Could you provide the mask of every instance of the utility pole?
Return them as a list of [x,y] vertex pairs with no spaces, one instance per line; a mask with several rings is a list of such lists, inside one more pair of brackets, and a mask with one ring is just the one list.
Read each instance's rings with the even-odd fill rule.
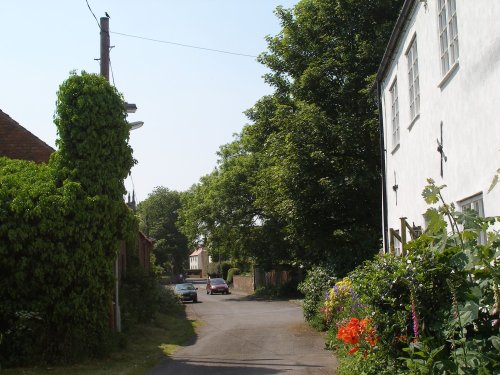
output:
[[100,35],[100,74],[104,77],[109,81],[109,68],[110,64],[109,63],[110,43],[109,22],[109,18],[105,17],[100,17],[100,30],[101,28]]
[[[110,46],[109,17],[100,17],[100,74],[109,82],[109,68],[110,64],[109,62]],[[119,255],[117,255],[115,261],[115,290],[114,313],[114,318],[115,328],[117,332],[121,332],[121,314],[119,300],[119,283],[120,285]]]

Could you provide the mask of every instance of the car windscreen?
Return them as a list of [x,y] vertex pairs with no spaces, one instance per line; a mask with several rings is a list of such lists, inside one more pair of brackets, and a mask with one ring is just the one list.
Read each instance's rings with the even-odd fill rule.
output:
[[195,290],[195,287],[191,284],[179,284],[174,288],[177,290]]
[[210,284],[215,285],[221,285],[225,283],[226,282],[222,279],[211,279],[210,282]]

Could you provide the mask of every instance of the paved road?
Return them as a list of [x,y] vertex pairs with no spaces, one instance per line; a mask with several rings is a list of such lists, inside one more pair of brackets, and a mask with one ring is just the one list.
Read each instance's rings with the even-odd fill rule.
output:
[[297,304],[287,301],[257,301],[240,294],[222,295],[206,295],[202,285],[199,285],[199,303],[195,304],[188,303],[187,308],[188,317],[203,322],[195,338],[189,345],[182,348],[170,358],[165,360],[157,367],[149,371],[147,375],[173,374],[178,375],[229,375],[306,374],[310,375],[335,374],[336,363],[330,351],[324,350],[324,338],[304,324],[301,309]]

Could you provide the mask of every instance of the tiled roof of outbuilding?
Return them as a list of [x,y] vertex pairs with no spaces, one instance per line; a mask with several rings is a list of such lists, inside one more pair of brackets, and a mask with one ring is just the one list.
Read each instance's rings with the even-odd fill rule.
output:
[[39,163],[48,162],[50,156],[55,150],[23,127],[0,109],[0,156],[4,156],[13,159],[30,160]]

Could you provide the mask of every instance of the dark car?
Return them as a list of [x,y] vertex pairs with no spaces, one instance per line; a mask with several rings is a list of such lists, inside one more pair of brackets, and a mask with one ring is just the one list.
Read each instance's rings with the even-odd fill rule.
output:
[[181,284],[176,284],[174,288],[174,293],[183,301],[192,301],[193,303],[197,303],[198,301],[197,292],[197,288],[195,288],[193,284],[189,283],[185,283]]
[[229,288],[224,279],[220,278],[211,278],[213,279],[208,279],[206,288],[207,294],[212,294],[216,293],[229,294]]

